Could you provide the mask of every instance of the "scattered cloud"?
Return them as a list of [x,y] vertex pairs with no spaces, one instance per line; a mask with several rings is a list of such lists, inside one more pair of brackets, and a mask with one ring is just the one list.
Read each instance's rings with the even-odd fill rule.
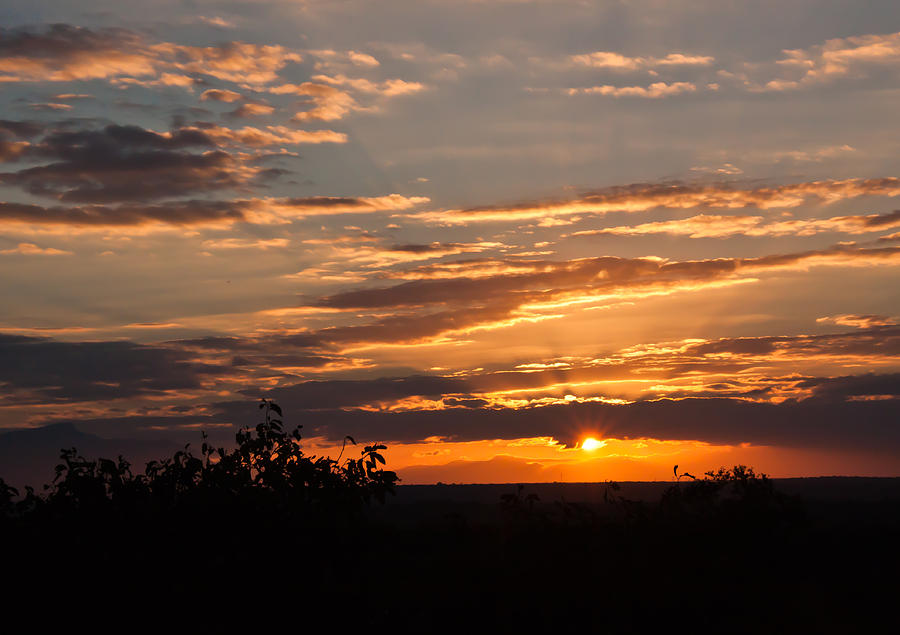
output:
[[121,28],[93,29],[60,24],[40,29],[4,29],[0,41],[0,82],[58,82],[80,80],[159,76],[165,72],[195,73],[237,83],[264,84],[275,80],[279,70],[289,63],[303,61],[299,54],[277,45],[259,45],[240,42],[231,42],[205,47],[186,46],[168,42],[152,42],[140,33]]
[[610,70],[631,71],[641,69],[650,69],[658,67],[685,66],[709,66],[716,60],[711,56],[694,55],[679,53],[670,53],[662,58],[654,57],[631,57],[614,52],[604,51],[598,51],[594,53],[573,55],[568,58],[573,65]]
[[377,94],[384,97],[392,97],[420,92],[426,88],[423,83],[406,81],[401,79],[390,79],[379,82],[374,82],[360,78],[350,78],[341,74],[333,76],[323,75],[314,75],[311,80],[335,86],[347,86],[359,92]]
[[696,91],[696,85],[689,82],[676,82],[669,84],[662,82],[657,82],[647,86],[627,86],[619,87],[611,85],[604,85],[585,88],[571,88],[567,91],[569,95],[583,94],[588,95],[600,95],[616,97],[635,97],[657,99]]
[[341,119],[348,113],[361,108],[354,98],[347,93],[331,85],[311,82],[305,82],[299,85],[291,84],[285,84],[273,87],[268,91],[274,94],[290,94],[305,97],[312,106],[309,110],[298,112],[292,118],[296,121],[305,121],[312,120],[331,121]]

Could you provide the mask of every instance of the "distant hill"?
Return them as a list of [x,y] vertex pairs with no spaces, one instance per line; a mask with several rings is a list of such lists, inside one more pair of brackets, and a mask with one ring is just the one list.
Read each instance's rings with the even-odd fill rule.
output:
[[43,485],[51,482],[54,476],[54,468],[58,463],[61,449],[75,447],[81,455],[89,459],[104,458],[115,458],[120,454],[132,463],[134,471],[142,473],[146,462],[164,458],[180,448],[174,441],[161,440],[107,439],[80,431],[73,423],[64,422],[37,428],[20,429],[0,434],[0,476],[9,484],[20,489],[25,485],[30,485],[39,490]]

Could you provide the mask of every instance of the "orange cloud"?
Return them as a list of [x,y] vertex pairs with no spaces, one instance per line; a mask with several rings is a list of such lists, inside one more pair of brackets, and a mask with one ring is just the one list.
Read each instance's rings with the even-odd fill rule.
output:
[[420,92],[426,88],[423,84],[416,82],[411,82],[400,79],[390,79],[380,82],[374,82],[360,78],[351,78],[339,74],[334,76],[322,75],[314,75],[312,80],[336,86],[347,86],[360,92],[377,94],[384,97],[392,97]]
[[894,70],[900,60],[900,32],[887,34],[872,34],[827,40],[822,44],[803,49],[789,49],[783,51],[784,57],[771,65],[750,65],[750,70],[761,74],[777,75],[772,79],[751,80],[746,73],[734,74],[752,91],[788,91],[845,78],[856,79],[869,76],[872,71],[883,69]]
[[0,254],[5,254],[9,255],[13,254],[22,255],[47,255],[51,256],[64,255],[72,255],[72,252],[51,248],[42,248],[32,243],[19,243],[17,247],[3,250],[0,250]]
[[238,129],[212,125],[206,125],[202,127],[190,127],[179,129],[185,131],[194,131],[206,135],[220,145],[239,144],[256,147],[261,147],[285,144],[347,143],[347,138],[346,134],[328,130],[317,130],[313,131],[293,129],[283,126],[267,126],[263,129],[248,126]]
[[208,75],[219,79],[236,83],[265,84],[276,80],[278,71],[290,62],[299,63],[303,58],[298,54],[278,45],[259,45],[241,42],[229,42],[215,46],[203,47],[182,46],[169,43],[152,45],[149,49],[158,54],[163,61],[183,71]]
[[340,119],[353,110],[358,110],[362,108],[351,95],[330,85],[311,82],[305,82],[299,85],[291,84],[285,84],[268,89],[272,94],[291,94],[306,97],[313,107],[309,110],[296,113],[292,119],[298,121],[316,120],[329,121]]

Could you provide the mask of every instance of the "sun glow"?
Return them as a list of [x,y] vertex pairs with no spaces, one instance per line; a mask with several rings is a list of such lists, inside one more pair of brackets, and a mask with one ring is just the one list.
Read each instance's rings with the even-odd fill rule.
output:
[[593,451],[603,447],[607,444],[603,441],[600,441],[594,438],[590,437],[585,439],[584,439],[581,445],[582,450],[589,451]]

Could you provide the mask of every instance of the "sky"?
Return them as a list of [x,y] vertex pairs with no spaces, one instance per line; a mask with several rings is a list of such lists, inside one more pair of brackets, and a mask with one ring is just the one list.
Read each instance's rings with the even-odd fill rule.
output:
[[894,0],[844,1],[635,0],[145,1],[0,2],[0,431],[71,422],[85,432],[113,439],[198,441],[201,429],[222,440],[255,421],[260,397],[278,401],[311,453],[336,455],[345,436],[388,444],[387,461],[406,483],[639,480],[671,479],[676,464],[695,473],[743,462],[775,476],[900,475],[900,6]]

